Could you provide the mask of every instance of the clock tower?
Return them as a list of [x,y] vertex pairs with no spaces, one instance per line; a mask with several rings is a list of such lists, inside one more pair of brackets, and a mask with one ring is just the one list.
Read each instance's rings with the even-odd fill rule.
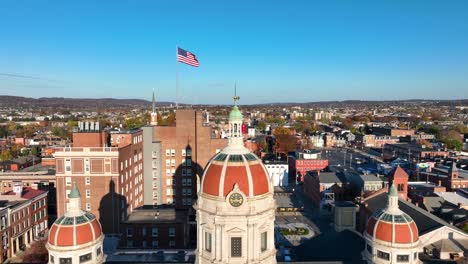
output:
[[254,263],[271,264],[276,263],[276,251],[274,243],[274,225],[276,205],[273,196],[273,187],[262,161],[254,154],[244,147],[242,132],[243,117],[237,105],[239,97],[234,96],[235,105],[229,115],[228,145],[211,159],[206,167],[202,178],[197,202],[194,206],[197,212],[197,240],[196,263],[200,264],[211,263],[243,263],[247,264]]

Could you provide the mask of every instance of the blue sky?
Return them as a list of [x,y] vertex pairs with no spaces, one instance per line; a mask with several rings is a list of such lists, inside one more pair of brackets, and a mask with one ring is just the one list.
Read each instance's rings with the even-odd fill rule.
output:
[[359,99],[368,100],[405,99],[468,99],[468,0],[437,1],[422,0],[354,1],[344,0],[306,1],[171,1],[167,0],[139,1],[41,1],[6,0],[0,2],[0,94],[34,97],[102,97],[151,99],[151,91],[156,88],[158,100],[175,100],[176,45],[195,53],[200,61],[200,68],[179,64],[180,101],[188,103],[230,103],[236,80],[242,104],[274,102],[295,102]]

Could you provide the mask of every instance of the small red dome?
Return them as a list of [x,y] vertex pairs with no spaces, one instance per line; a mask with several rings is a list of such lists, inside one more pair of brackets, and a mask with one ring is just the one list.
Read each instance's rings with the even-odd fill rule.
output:
[[374,239],[386,242],[393,243],[399,243],[404,244],[413,243],[418,241],[418,229],[415,223],[411,217],[406,214],[402,212],[398,214],[393,214],[389,213],[385,210],[380,210],[370,217],[367,224],[366,233]]
[[101,237],[102,233],[101,226],[94,215],[90,213],[86,212],[81,215],[75,216],[69,216],[65,215],[56,220],[50,229],[48,241],[51,245],[58,246],[71,246],[82,245],[96,240]]
[[270,184],[268,174],[260,159],[255,155],[251,153],[241,154],[230,154],[221,152],[214,156],[205,169],[200,190],[202,193],[214,196],[219,196],[226,197],[232,190],[237,183],[240,190],[248,197],[258,196],[268,193],[270,190]]

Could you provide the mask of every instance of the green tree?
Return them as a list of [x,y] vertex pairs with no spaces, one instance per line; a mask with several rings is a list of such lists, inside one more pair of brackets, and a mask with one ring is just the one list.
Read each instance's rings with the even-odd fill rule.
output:
[[13,155],[12,155],[10,150],[5,150],[1,152],[0,155],[0,160],[4,161],[13,159]]
[[257,123],[257,127],[256,128],[260,131],[265,131],[266,127],[266,123],[263,121],[261,121]]
[[35,156],[39,156],[41,153],[41,147],[39,146],[33,146],[31,150],[31,154]]

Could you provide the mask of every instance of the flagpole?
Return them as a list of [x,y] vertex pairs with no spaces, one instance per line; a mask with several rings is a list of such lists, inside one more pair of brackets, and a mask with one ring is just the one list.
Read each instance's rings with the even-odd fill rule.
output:
[[179,86],[178,73],[178,47],[176,44],[176,109],[178,109]]

